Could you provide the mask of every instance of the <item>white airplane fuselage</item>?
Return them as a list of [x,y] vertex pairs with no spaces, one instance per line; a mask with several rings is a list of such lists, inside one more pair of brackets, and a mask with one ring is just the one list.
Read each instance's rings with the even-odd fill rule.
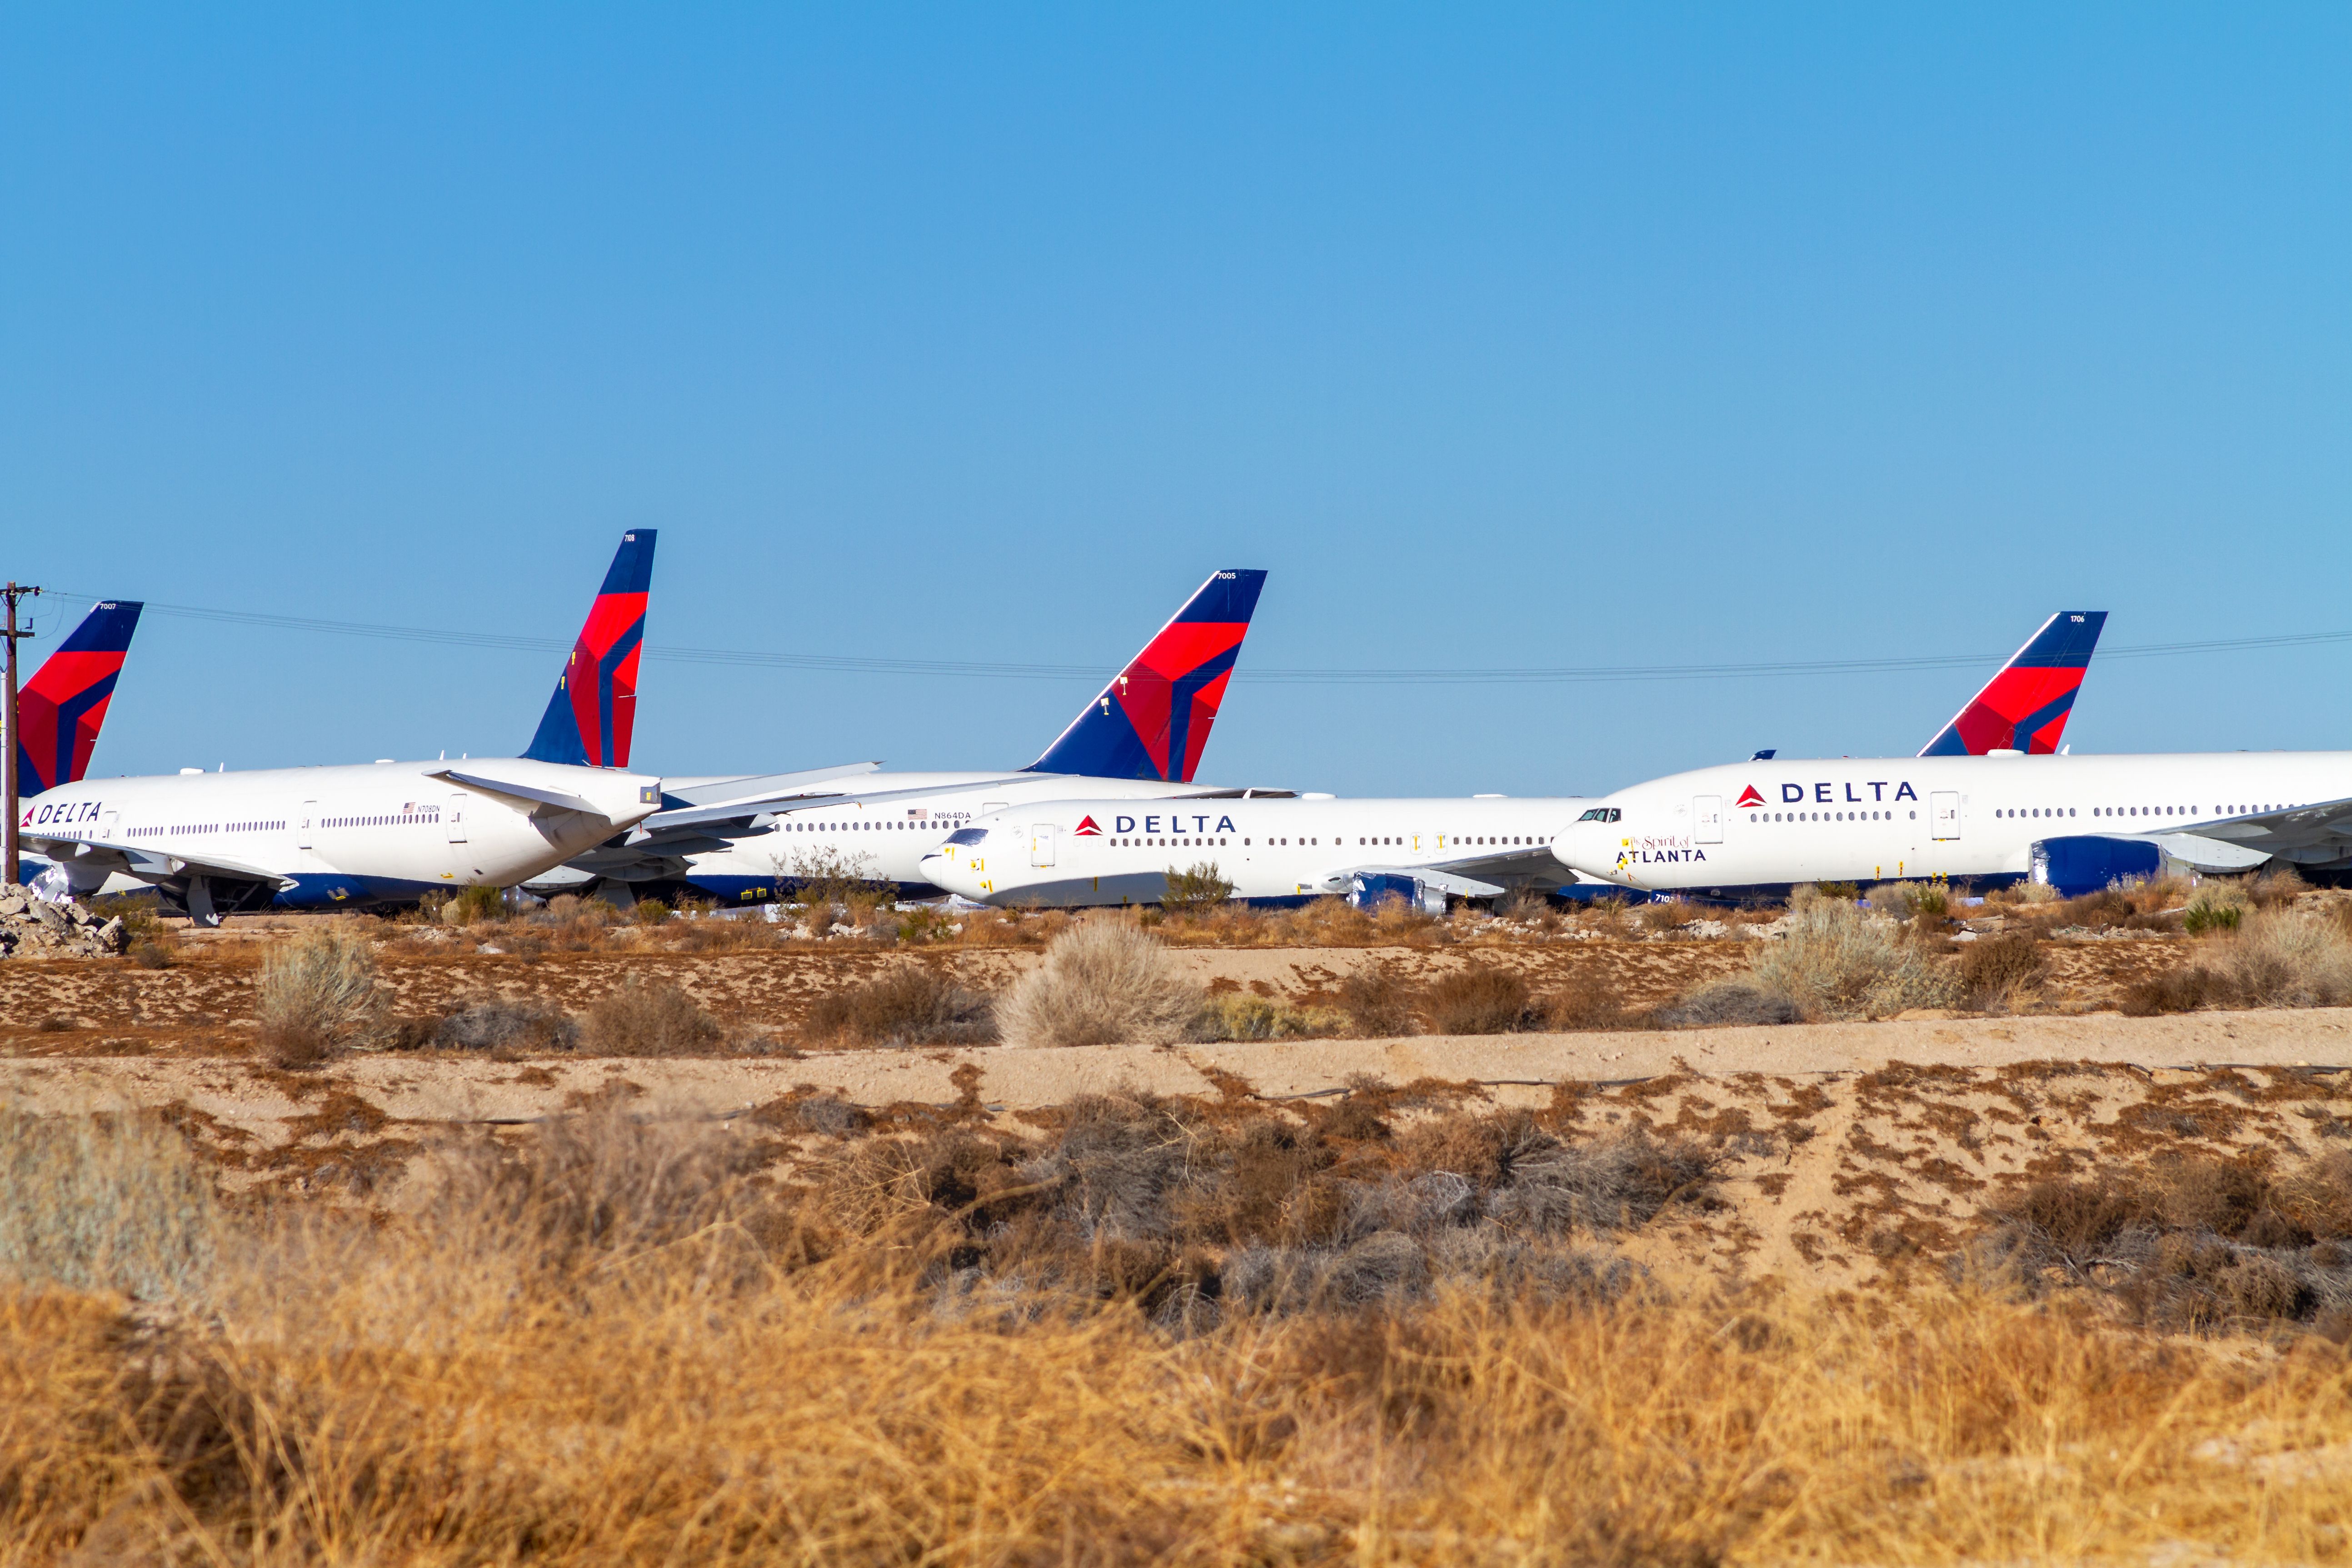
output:
[[2237,847],[2256,860],[2266,851],[2310,867],[2342,864],[2352,852],[2352,840],[2273,846],[2275,832],[2234,819],[2352,797],[2352,752],[2234,752],[2125,755],[2009,755],[1750,762],[1670,775],[1593,799],[1587,810],[1617,812],[1617,820],[1580,820],[1566,826],[1553,850],[1564,867],[1633,889],[1731,896],[1776,893],[1798,883],[1945,878],[1996,881],[2027,875],[2036,842],[2084,834],[2151,837],[2171,834]]
[[[588,848],[659,808],[659,779],[614,770],[507,758],[365,764],[93,779],[58,787],[22,804],[20,824],[79,894],[95,891],[120,863],[108,846],[204,868],[247,868],[289,882],[260,901],[282,910],[409,901],[429,890],[477,885],[510,886]],[[573,799],[591,810],[510,795],[432,775],[449,769]],[[205,874],[212,884],[235,882],[235,876]]]
[[845,875],[863,880],[895,884],[906,897],[924,897],[946,890],[930,882],[922,864],[950,836],[985,815],[1040,801],[1066,801],[1074,796],[1126,802],[1167,801],[1234,793],[1216,785],[1042,773],[1009,781],[1003,773],[872,773],[848,782],[861,795],[914,789],[938,792],[915,800],[879,800],[829,806],[821,805],[778,815],[770,832],[735,839],[723,848],[685,855],[683,879],[720,900],[737,903],[773,900],[807,879]]
[[[1165,802],[1102,797],[1046,802],[990,814],[970,824],[923,862],[924,879],[970,900],[1012,907],[1074,907],[1160,902],[1166,891],[1168,871],[1212,862],[1240,900],[1270,904],[1293,903],[1348,891],[1351,875],[1360,869],[1430,868],[1518,857],[1559,883],[1542,850],[1587,804],[1578,797],[1222,799]],[[1507,870],[1466,872],[1482,880],[1518,880]]]

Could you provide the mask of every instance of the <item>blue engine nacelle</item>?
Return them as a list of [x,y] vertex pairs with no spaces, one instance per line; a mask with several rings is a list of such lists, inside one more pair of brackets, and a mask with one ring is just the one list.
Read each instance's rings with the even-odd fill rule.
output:
[[2104,889],[2119,879],[2157,875],[2161,871],[2162,853],[2158,845],[2148,840],[2090,835],[2054,837],[2035,842],[2032,847],[2031,880],[2053,887],[2062,897],[2072,898]]

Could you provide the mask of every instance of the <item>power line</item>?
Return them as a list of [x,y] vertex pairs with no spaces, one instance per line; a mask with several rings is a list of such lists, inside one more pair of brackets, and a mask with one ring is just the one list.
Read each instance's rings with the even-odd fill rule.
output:
[[[1997,652],[1822,660],[1772,660],[1662,665],[1384,668],[1292,668],[1238,666],[1233,679],[1244,684],[1349,686],[1573,684],[1795,678],[1935,670],[1997,666],[2006,654]],[[643,657],[662,662],[879,676],[1099,682],[1110,672],[1101,666],[909,658],[726,649],[647,644]],[[538,637],[438,629],[146,602],[146,613],[193,621],[422,644],[516,651],[562,652],[573,646],[569,641]],[[2110,647],[2098,650],[2098,660],[2196,656],[2352,643],[2352,630]],[[50,590],[52,596],[89,602],[96,596]]]

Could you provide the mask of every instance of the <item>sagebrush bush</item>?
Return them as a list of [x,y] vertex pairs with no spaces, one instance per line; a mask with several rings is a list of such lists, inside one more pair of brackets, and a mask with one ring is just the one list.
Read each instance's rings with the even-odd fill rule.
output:
[[1807,1018],[1828,1019],[1884,1016],[1908,1008],[1948,1005],[1958,990],[1950,964],[1902,940],[1895,921],[1843,900],[1808,896],[1801,888],[1792,900],[1785,936],[1764,944],[1750,966],[1750,981],[1760,989],[1784,996]]
[[474,885],[463,889],[444,903],[442,916],[451,923],[462,927],[480,922],[502,919],[506,912],[503,890],[495,887]]
[[2221,974],[2242,1001],[2251,1005],[2296,1007],[2336,1005],[2352,999],[2352,937],[2336,922],[2314,914],[2281,908],[2255,911],[2245,919],[2236,937],[2226,943],[2220,955]]
[[1343,980],[1339,988],[1340,1006],[1356,1036],[1370,1038],[1400,1037],[1418,1033],[1412,987],[1391,969],[1385,966],[1354,972]]
[[723,1036],[719,1025],[691,996],[673,983],[658,980],[647,983],[632,974],[622,986],[589,1008],[582,1045],[591,1054],[612,1057],[635,1056],[657,1057],[703,1054],[718,1047]]
[[471,1004],[436,1022],[425,1042],[443,1048],[485,1050],[546,1049],[569,1050],[577,1047],[581,1031],[577,1023],[561,1009],[544,1003],[489,997]]
[[962,986],[948,973],[927,964],[900,963],[873,980],[826,994],[813,1006],[807,1021],[811,1037],[827,1042],[877,1046],[982,1043],[995,1039],[997,1028],[990,998]]
[[1741,981],[1718,981],[1696,987],[1654,1015],[1655,1023],[1664,1027],[1699,1027],[1790,1024],[1801,1021],[1802,1015],[1794,999],[1780,992]]
[[222,1220],[213,1184],[180,1133],[151,1117],[38,1116],[0,1111],[0,1274],[30,1285],[121,1293],[143,1300],[177,1300],[198,1294],[216,1259]]
[[1160,941],[1121,920],[1099,917],[1070,927],[1047,946],[1042,962],[1013,985],[996,1008],[1001,1034],[1006,1045],[1058,1047],[1118,1043],[1169,1044],[1185,1037],[1202,1006],[1202,989],[1181,973]]
[[1234,884],[1223,876],[1215,862],[1199,862],[1182,871],[1171,866],[1167,869],[1161,907],[1171,914],[1200,915],[1231,900]]
[[1984,938],[1967,945],[1959,960],[1958,982],[1968,1006],[1988,1012],[2007,1007],[2046,975],[2049,965],[2039,942],[2030,931],[2012,931]]
[[1476,963],[1437,979],[1427,990],[1427,1005],[1433,1031],[1445,1035],[1488,1035],[1542,1027],[1544,1019],[1527,980],[1516,971],[1492,963]]
[[379,989],[373,947],[355,923],[335,920],[274,946],[264,956],[259,973],[257,1013],[262,1048],[276,1065],[290,1068],[315,1065],[339,1050],[381,1048],[389,1037],[387,999]]
[[1350,1020],[1346,1013],[1328,1007],[1301,1007],[1281,999],[1230,991],[1207,996],[1194,1023],[1193,1037],[1203,1041],[1255,1040],[1334,1036],[1345,1032]]

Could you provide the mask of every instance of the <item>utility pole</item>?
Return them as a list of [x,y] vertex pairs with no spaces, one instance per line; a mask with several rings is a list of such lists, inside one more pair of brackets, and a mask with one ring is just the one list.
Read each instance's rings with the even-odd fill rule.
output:
[[20,585],[11,579],[0,592],[5,602],[5,709],[0,709],[0,717],[5,717],[5,742],[0,744],[0,793],[5,793],[5,829],[0,829],[0,882],[15,886],[20,879],[18,828],[18,696],[17,642],[34,633],[17,628],[18,600],[42,594],[40,587]]

